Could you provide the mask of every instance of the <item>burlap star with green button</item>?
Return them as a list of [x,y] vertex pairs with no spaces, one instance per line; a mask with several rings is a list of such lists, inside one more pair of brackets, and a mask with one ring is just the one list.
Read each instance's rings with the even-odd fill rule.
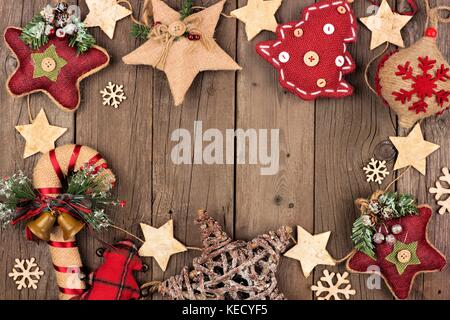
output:
[[[51,44],[44,52],[40,53],[35,53],[31,55],[34,65],[34,69],[33,78],[46,77],[52,81],[56,81],[58,77],[60,70],[68,63],[57,54],[55,46]],[[45,59],[47,59],[50,63],[55,65],[46,68],[44,65],[46,63]]]
[[[402,275],[406,269],[410,265],[418,265],[421,263],[416,253],[417,249],[418,241],[407,244],[397,241],[394,246],[393,250],[387,257],[386,255],[386,260],[394,264],[399,274]],[[402,249],[410,253],[410,257],[408,261],[404,262],[401,262],[398,256]]]

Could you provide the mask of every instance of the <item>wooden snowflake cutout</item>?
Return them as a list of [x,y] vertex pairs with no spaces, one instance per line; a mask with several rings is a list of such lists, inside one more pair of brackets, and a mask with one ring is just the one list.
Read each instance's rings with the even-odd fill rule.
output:
[[[340,272],[336,274],[333,272],[330,274],[328,270],[324,270],[323,275],[317,283],[317,285],[313,285],[310,290],[315,291],[318,300],[330,300],[332,297],[335,300],[341,300],[339,296],[340,295],[344,296],[347,301],[350,297],[350,295],[355,295],[356,291],[352,289],[348,279],[348,272],[344,272],[341,276]],[[335,275],[337,279],[336,283],[333,283]],[[329,285],[327,286],[323,286],[322,281]],[[345,287],[340,287],[346,284],[348,285]],[[326,295],[322,295],[322,293],[327,293]]]
[[370,182],[375,182],[379,184],[381,184],[385,177],[389,175],[389,173],[387,170],[386,165],[386,161],[375,160],[373,157],[366,167],[363,168],[366,174],[367,180],[365,181]]
[[13,278],[17,286],[17,290],[21,290],[24,288],[28,288],[37,289],[37,285],[41,277],[44,273],[35,262],[35,258],[34,257],[30,259],[19,260],[21,259],[15,259],[15,264],[11,273],[8,274],[9,277]]
[[[442,207],[439,209],[439,214],[443,215],[447,212],[450,213],[450,175],[449,168],[445,167],[442,170],[442,171],[444,175],[440,177],[439,176],[439,181],[436,181],[436,186],[434,189],[433,187],[429,189],[429,193],[436,194],[434,199],[438,200],[437,204]],[[443,186],[440,181],[442,181],[446,183],[447,189]],[[440,200],[444,195],[448,195],[445,200]]]
[[103,100],[103,105],[107,105],[112,106],[117,109],[119,106],[126,98],[125,93],[124,95],[123,85],[118,85],[111,82],[109,82],[107,86],[102,90],[99,92],[102,94]]

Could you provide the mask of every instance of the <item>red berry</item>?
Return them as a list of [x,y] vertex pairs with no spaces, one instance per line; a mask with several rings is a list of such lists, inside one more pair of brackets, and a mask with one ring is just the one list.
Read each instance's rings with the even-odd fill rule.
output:
[[431,27],[430,27],[426,29],[425,34],[427,37],[436,38],[437,36],[437,30],[435,28]]
[[194,37],[191,33],[190,35],[189,33],[188,38],[190,41],[194,40]]
[[200,40],[200,35],[195,35],[195,40]]
[[108,167],[107,163],[102,163],[101,166],[101,168],[105,169],[109,168]]
[[126,201],[122,200],[119,202],[119,206],[122,208],[126,206]]

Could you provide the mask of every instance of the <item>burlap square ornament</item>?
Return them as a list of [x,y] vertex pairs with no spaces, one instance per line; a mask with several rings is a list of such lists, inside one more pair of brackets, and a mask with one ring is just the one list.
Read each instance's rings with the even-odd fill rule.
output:
[[443,7],[429,8],[428,0],[425,1],[429,23],[422,38],[408,48],[386,54],[379,63],[376,79],[376,92],[384,101],[398,115],[400,127],[411,128],[419,120],[435,115],[440,115],[450,107],[450,66],[438,48],[437,43],[437,28],[438,22],[450,22],[449,18],[445,19],[439,16],[440,11],[450,11],[450,7]]
[[302,20],[279,25],[276,32],[277,36],[276,40],[261,42],[256,47],[256,52],[269,62],[278,72],[281,86],[304,100],[313,100],[319,97],[332,97],[336,98],[352,95],[353,87],[344,80],[344,75],[355,71],[355,63],[347,49],[347,44],[356,41],[357,22],[350,6],[347,1],[322,0],[304,9]]

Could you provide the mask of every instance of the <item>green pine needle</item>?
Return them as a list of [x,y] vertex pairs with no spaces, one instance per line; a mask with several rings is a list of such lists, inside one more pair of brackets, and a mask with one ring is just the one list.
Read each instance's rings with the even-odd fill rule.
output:
[[147,26],[139,24],[133,24],[131,28],[131,32],[130,32],[132,36],[138,39],[144,40],[148,39],[148,36],[151,30],[151,28]]

